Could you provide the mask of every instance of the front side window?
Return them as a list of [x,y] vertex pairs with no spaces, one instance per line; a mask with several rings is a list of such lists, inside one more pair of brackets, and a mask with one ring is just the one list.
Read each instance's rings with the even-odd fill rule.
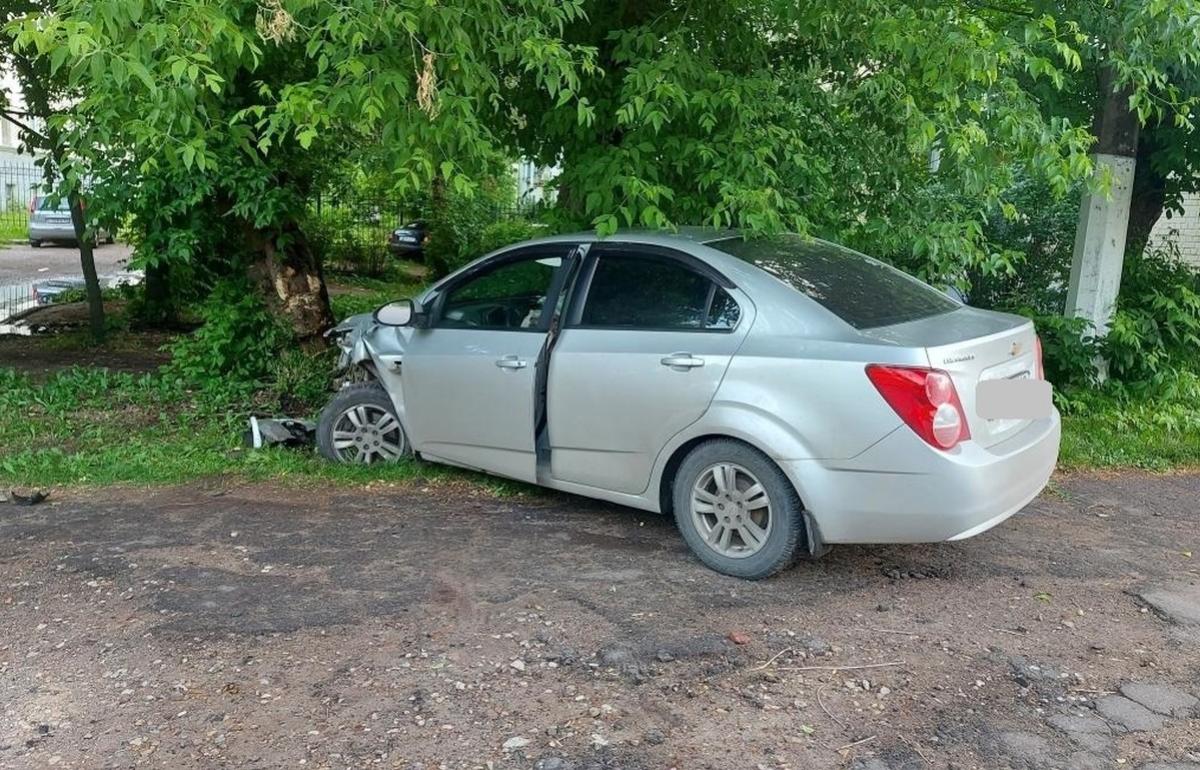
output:
[[751,263],[811,298],[855,328],[867,329],[913,321],[949,312],[961,307],[958,303],[908,274],[855,251],[826,242],[794,235],[783,235],[778,237],[751,239],[734,238],[713,242],[708,245]]
[[544,313],[546,300],[555,274],[563,260],[560,256],[532,256],[503,263],[450,288],[442,304],[440,317],[436,326],[446,328],[474,328],[508,330],[540,330],[544,328]]
[[727,330],[735,327],[741,314],[738,305],[726,291],[707,277],[672,259],[653,256],[613,254],[601,256],[596,266],[580,320],[580,326],[662,330]]

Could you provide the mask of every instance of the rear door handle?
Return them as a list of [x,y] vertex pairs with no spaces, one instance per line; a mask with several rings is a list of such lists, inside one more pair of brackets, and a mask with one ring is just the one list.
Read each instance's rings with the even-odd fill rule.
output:
[[495,365],[500,368],[513,370],[522,369],[527,366],[527,362],[515,355],[509,355],[495,361]]
[[660,363],[664,366],[676,369],[688,369],[698,367],[702,367],[705,363],[703,358],[696,357],[687,352],[680,352],[678,353],[673,353],[661,359]]

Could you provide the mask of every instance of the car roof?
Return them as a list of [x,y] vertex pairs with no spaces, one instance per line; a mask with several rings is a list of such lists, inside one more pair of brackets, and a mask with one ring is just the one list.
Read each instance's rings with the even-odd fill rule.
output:
[[580,231],[536,238],[526,242],[531,244],[568,242],[583,243],[604,242],[608,241],[644,243],[666,245],[679,245],[680,241],[703,244],[742,236],[742,232],[735,229],[719,229],[697,226],[685,226],[672,231],[641,229],[635,228],[618,230],[613,234],[605,236],[598,236],[595,231]]

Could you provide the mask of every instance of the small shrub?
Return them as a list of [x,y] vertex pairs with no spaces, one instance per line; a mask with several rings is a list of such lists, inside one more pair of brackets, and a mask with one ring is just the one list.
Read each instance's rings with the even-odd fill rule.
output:
[[504,240],[507,236],[505,228],[514,233],[525,233],[531,225],[526,221],[512,216],[514,202],[512,180],[499,179],[488,182],[472,195],[447,190],[440,204],[433,207],[429,219],[429,240],[424,250],[427,262],[433,270],[435,277],[444,276],[495,248],[524,238],[520,237]]
[[533,238],[538,234],[538,228],[530,221],[518,218],[499,220],[485,227],[479,237],[477,249],[481,255],[508,245]]
[[203,323],[193,334],[181,338],[171,346],[172,360],[164,370],[164,375],[176,384],[186,388],[197,388],[215,393],[244,394],[258,388],[269,379],[280,350],[291,341],[290,332],[266,309],[254,288],[245,280],[229,280],[220,282],[198,311]]
[[304,231],[311,247],[323,264],[331,268],[362,275],[375,276],[383,274],[389,262],[389,256],[386,245],[387,231],[384,225],[363,214],[356,214],[351,208],[331,206],[316,214],[310,216],[304,226]]
[[1059,389],[1094,385],[1096,381],[1096,361],[1099,354],[1099,345],[1090,332],[1091,325],[1086,319],[1065,317],[1055,313],[1041,313],[1026,307],[1019,313],[1033,319],[1043,347],[1043,363],[1047,379]]
[[1175,369],[1200,370],[1200,272],[1179,260],[1178,255],[1168,250],[1154,250],[1139,256],[1128,256],[1125,261],[1117,307],[1101,347],[1113,377],[1126,382],[1155,381],[1162,373]]
[[[128,283],[100,289],[102,301],[122,300],[131,301],[139,297],[139,287]],[[80,287],[67,289],[60,293],[55,299],[56,304],[87,302],[86,288]]]
[[271,384],[269,388],[270,397],[284,413],[295,415],[308,414],[323,406],[329,397],[333,381],[333,367],[336,351],[332,349],[309,352],[293,348],[281,351],[270,367]]

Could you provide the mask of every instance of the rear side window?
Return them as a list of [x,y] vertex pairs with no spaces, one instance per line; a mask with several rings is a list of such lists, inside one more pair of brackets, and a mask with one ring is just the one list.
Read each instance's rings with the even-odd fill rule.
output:
[[908,322],[957,310],[960,305],[937,290],[899,270],[852,250],[832,244],[795,235],[784,235],[779,237],[745,240],[738,237],[706,244],[759,267],[817,302],[855,328],[866,329]]
[[735,327],[740,317],[740,309],[730,295],[713,281],[679,262],[664,257],[619,254],[601,255],[592,278],[580,320],[580,326],[660,330],[728,330]]

